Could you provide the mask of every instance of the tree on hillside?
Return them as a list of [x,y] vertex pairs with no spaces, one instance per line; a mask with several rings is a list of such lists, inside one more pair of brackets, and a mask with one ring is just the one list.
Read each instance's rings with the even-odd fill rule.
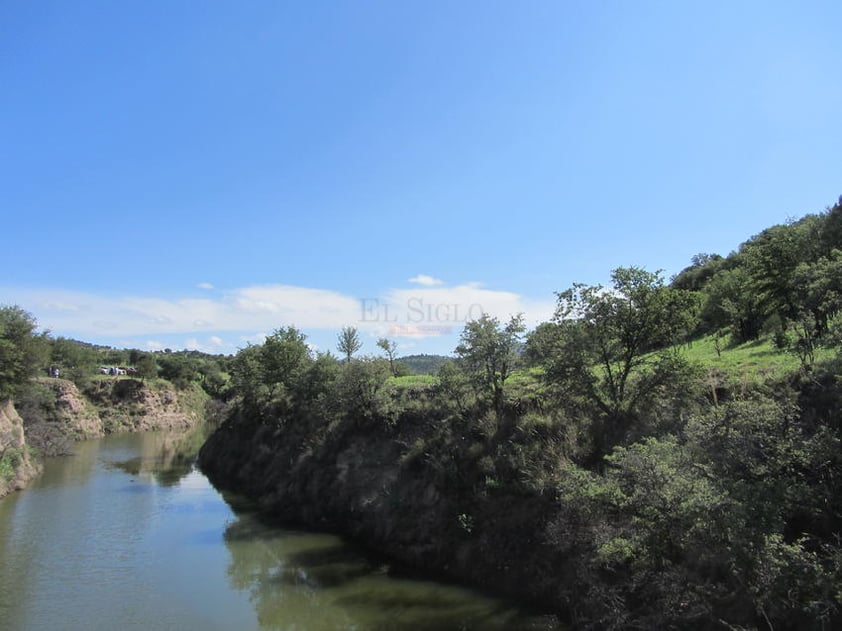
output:
[[554,322],[542,322],[526,336],[525,350],[524,355],[529,366],[540,366],[545,364],[552,356],[554,352],[554,348],[559,336],[559,325]]
[[47,345],[46,333],[36,334],[37,325],[33,316],[17,306],[1,306],[0,311],[0,401],[14,398],[20,387],[48,361],[49,349]]
[[520,337],[525,330],[522,313],[513,317],[503,326],[497,318],[484,314],[478,319],[467,323],[462,333],[460,343],[455,350],[460,364],[468,375],[472,376],[481,389],[490,393],[494,407],[498,413],[502,412],[504,397],[504,385],[518,361],[521,342]]
[[715,274],[727,265],[728,261],[721,256],[717,254],[700,253],[695,255],[691,259],[691,265],[685,268],[674,277],[671,282],[671,286],[676,289],[682,289],[694,291],[700,290],[710,279]]
[[397,376],[397,372],[395,364],[395,357],[397,349],[397,344],[394,340],[390,340],[384,337],[377,340],[377,346],[381,348],[386,353],[390,368],[393,376]]
[[337,350],[345,357],[347,362],[350,364],[353,354],[360,350],[362,343],[359,338],[359,332],[355,327],[347,326],[342,328],[338,336]]
[[731,330],[732,340],[739,343],[754,339],[760,334],[764,319],[764,314],[760,297],[752,290],[752,279],[744,267],[740,265],[731,269],[721,271],[711,278],[702,291],[702,306],[700,317],[704,331],[711,332],[727,327]]
[[592,408],[605,423],[595,425],[597,451],[602,453],[625,436],[640,409],[665,386],[674,383],[686,365],[674,345],[685,340],[695,325],[695,298],[692,293],[666,287],[660,273],[652,273],[636,267],[614,269],[611,289],[580,284],[558,294],[558,306],[555,316],[558,338],[547,366],[547,378],[560,392],[562,401],[575,405],[584,404]]
[[758,296],[765,317],[778,316],[785,329],[788,320],[793,320],[798,317],[797,290],[795,282],[795,272],[799,265],[805,262],[811,263],[819,258],[819,227],[820,219],[814,215],[809,215],[798,221],[790,224],[774,226],[765,230],[744,244],[740,252],[745,268],[752,280],[752,291]]

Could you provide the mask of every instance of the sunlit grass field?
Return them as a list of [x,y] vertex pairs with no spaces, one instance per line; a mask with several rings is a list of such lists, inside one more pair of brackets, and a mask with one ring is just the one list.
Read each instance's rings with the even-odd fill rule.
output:
[[[727,339],[720,339],[718,353],[716,335],[710,335],[692,342],[682,347],[681,352],[687,360],[709,369],[715,369],[728,378],[744,381],[758,381],[768,378],[782,377],[799,369],[800,363],[798,356],[794,353],[777,348],[769,337],[732,346],[728,344]],[[831,360],[836,354],[835,349],[817,348],[815,354],[815,362]]]

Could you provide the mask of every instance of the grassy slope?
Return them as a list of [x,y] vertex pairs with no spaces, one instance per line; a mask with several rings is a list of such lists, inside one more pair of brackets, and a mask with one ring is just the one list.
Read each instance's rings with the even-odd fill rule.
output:
[[[721,340],[719,353],[716,349],[716,337],[711,335],[693,341],[681,347],[680,351],[687,360],[731,383],[758,383],[768,379],[776,379],[799,370],[800,362],[794,353],[783,351],[775,347],[770,337],[733,346],[728,345],[726,340]],[[528,392],[534,394],[542,391],[541,376],[543,371],[538,367],[515,370],[505,384],[510,396]],[[412,375],[389,379],[399,389],[423,389],[438,385],[438,377],[433,375]],[[816,350],[815,359],[817,363],[833,359],[837,355],[834,349],[822,348]]]
[[[681,349],[686,359],[708,369],[714,369],[730,380],[753,382],[758,382],[768,378],[779,378],[796,371],[801,367],[797,355],[777,349],[770,338],[764,338],[734,346],[728,346],[725,342],[721,342],[720,353],[716,351],[715,336],[711,335],[692,342]],[[832,359],[836,355],[836,350],[823,348],[816,351],[814,359],[818,362]]]

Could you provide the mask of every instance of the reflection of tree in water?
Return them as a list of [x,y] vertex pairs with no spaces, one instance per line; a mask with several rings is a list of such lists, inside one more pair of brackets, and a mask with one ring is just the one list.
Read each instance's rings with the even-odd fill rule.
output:
[[160,486],[175,486],[192,471],[199,450],[206,439],[211,428],[206,425],[201,425],[182,432],[148,432],[143,435],[140,450],[141,455],[125,461],[112,463],[114,466],[132,475],[139,476],[149,473]]
[[228,573],[232,587],[249,593],[262,629],[319,631],[355,629],[361,631],[418,631],[432,629],[459,631],[495,629],[552,629],[546,619],[524,616],[511,606],[454,586],[392,576],[387,565],[367,557],[333,536],[290,532],[260,521],[254,514],[244,513],[226,528],[225,541],[231,555]]

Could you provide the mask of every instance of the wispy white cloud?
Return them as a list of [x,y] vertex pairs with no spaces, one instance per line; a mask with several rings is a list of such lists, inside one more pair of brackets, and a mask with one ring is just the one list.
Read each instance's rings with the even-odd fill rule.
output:
[[214,285],[208,282],[201,282],[197,284],[197,287],[202,289],[211,290],[215,288]]
[[41,327],[68,336],[117,344],[117,340],[134,339],[134,345],[153,350],[167,346],[175,348],[172,336],[187,335],[188,347],[213,352],[233,349],[232,342],[224,342],[225,332],[229,332],[241,343],[261,343],[267,332],[283,326],[295,326],[304,330],[339,330],[342,326],[353,325],[369,336],[411,339],[440,337],[459,333],[466,322],[478,318],[484,313],[503,319],[519,313],[525,314],[528,325],[532,326],[553,315],[553,301],[533,301],[513,292],[491,289],[474,282],[446,287],[429,284],[411,289],[388,289],[377,298],[362,300],[331,290],[284,285],[267,285],[244,287],[202,298],[167,298],[143,296],[113,296],[62,290],[16,290],[0,288],[0,302],[18,304],[35,315]]
[[424,286],[433,286],[442,285],[443,281],[428,275],[420,274],[412,278],[408,279],[408,282],[418,284]]

